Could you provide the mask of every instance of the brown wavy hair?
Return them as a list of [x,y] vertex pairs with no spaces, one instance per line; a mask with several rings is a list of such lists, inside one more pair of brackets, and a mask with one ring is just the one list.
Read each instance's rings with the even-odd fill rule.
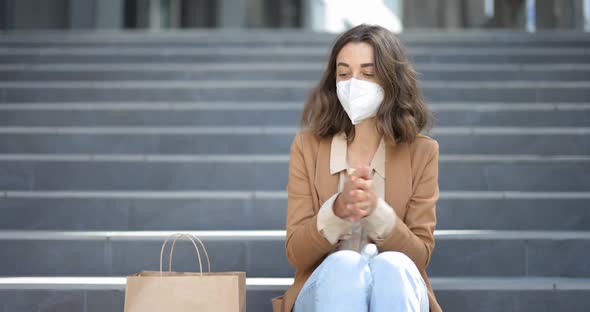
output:
[[306,101],[301,119],[302,128],[310,131],[321,138],[330,137],[341,132],[345,133],[349,141],[354,140],[354,126],[339,102],[336,91],[336,59],[341,49],[350,42],[364,42],[370,44],[374,50],[376,76],[384,91],[384,98],[376,115],[378,132],[393,142],[401,143],[405,142],[410,143],[423,131],[428,130],[432,127],[433,119],[432,114],[426,105],[421,91],[418,85],[417,74],[409,61],[404,48],[397,36],[390,31],[382,27],[363,24],[355,27],[340,35],[335,41],[332,47],[327,66],[317,86],[313,88]]

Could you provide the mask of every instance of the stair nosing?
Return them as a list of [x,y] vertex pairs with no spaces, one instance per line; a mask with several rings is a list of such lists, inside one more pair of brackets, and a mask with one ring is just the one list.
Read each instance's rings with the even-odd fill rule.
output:
[[[54,191],[32,190],[0,190],[0,197],[7,199],[16,198],[61,198],[59,199],[83,198],[88,199],[93,198],[126,199],[211,199],[218,200],[237,199],[241,200],[256,199],[287,199],[287,192],[283,191],[240,191],[222,190],[200,191],[156,191],[152,190],[140,191],[118,191],[88,190],[82,191],[68,190]],[[525,191],[520,192],[516,191],[446,191],[442,190],[440,193],[440,199],[465,200],[520,200],[525,199],[530,200],[565,199],[590,199],[590,192],[553,192],[541,191],[537,192]]]
[[[221,241],[229,239],[236,241],[284,241],[287,233],[283,230],[259,230],[197,231],[77,231],[37,230],[0,230],[0,241],[9,240],[40,240],[44,241],[53,240],[92,240],[125,241],[138,241],[142,240],[153,241],[162,241],[171,235],[180,232],[193,234],[207,241]],[[590,240],[590,231],[547,231],[537,230],[533,231],[503,230],[435,230],[434,235],[437,240],[548,240],[552,241],[571,240]]]
[[[466,277],[454,278],[430,276],[430,280],[435,291],[452,290],[490,291],[495,290],[548,290],[552,291],[583,290],[590,290],[590,278],[546,277]],[[57,277],[0,277],[0,289],[5,290],[119,290],[124,290],[126,286],[126,277]],[[246,289],[252,291],[284,291],[293,283],[293,278],[258,278],[248,277],[246,281]]]
[[[222,46],[185,46],[181,47],[159,46],[146,47],[136,46],[119,46],[85,47],[77,46],[63,47],[0,47],[0,55],[5,56],[106,56],[188,56],[211,55],[230,55],[234,56],[253,55],[310,55],[325,56],[329,51],[329,46],[327,40],[325,45],[311,45],[302,44],[290,46],[268,46],[264,47]],[[435,55],[430,47],[423,47],[407,45],[412,56],[455,56],[459,55],[464,56],[498,55],[505,56],[534,56],[538,55],[547,56],[587,56],[590,50],[586,47],[523,47],[519,46],[497,47],[438,47]]]
[[[133,90],[138,89],[159,90],[172,89],[195,90],[202,89],[209,90],[226,89],[274,89],[308,89],[318,83],[314,80],[163,80],[142,80],[106,81],[78,81],[56,80],[54,81],[0,81],[0,89],[78,89],[82,88],[98,90],[117,89]],[[590,88],[590,81],[536,81],[506,80],[504,81],[426,81],[421,83],[421,87],[435,89],[447,89],[452,88],[478,90],[490,89],[491,90],[500,88],[504,90],[517,89],[535,90],[552,89],[558,88],[563,90],[584,88]]]
[[[44,111],[51,110],[60,111],[64,110],[79,111],[229,111],[295,111],[300,112],[303,108],[303,103],[299,102],[244,102],[240,103],[232,102],[202,102],[198,103],[184,102],[83,102],[62,103],[52,102],[38,103],[0,103],[0,111]],[[521,111],[526,112],[535,111],[585,111],[590,110],[590,103],[520,103],[511,104],[490,102],[486,103],[460,103],[441,102],[437,103],[432,103],[428,106],[433,112],[460,111],[495,112],[508,111]]]
[[[23,70],[28,71],[60,71],[64,72],[83,71],[95,71],[99,72],[112,71],[136,71],[140,72],[153,71],[164,71],[168,72],[179,71],[183,72],[192,71],[222,71],[235,72],[256,70],[261,71],[299,71],[320,70],[326,65],[321,62],[293,62],[275,63],[264,62],[222,63],[208,63],[204,64],[186,63],[121,63],[115,64],[93,63],[66,63],[62,62],[56,63],[0,63],[0,72],[5,71]],[[585,71],[590,70],[590,63],[574,63],[536,64],[478,63],[456,63],[452,64],[438,63],[414,63],[423,71],[459,71],[463,72],[476,71],[490,71],[494,72],[503,71],[517,72],[538,71]]]
[[[257,163],[261,164],[282,163],[288,163],[290,156],[287,154],[277,154],[273,155],[263,154],[203,154],[199,155],[191,154],[111,154],[86,153],[2,153],[0,156],[0,162],[87,162],[148,163],[225,163],[242,164]],[[439,163],[553,163],[583,163],[590,162],[590,155],[539,155],[525,154],[503,155],[477,154],[447,154],[439,156]]]
[[[298,127],[282,126],[89,126],[85,127],[81,126],[0,126],[0,133],[7,134],[84,134],[101,135],[114,134],[119,135],[123,134],[138,135],[154,134],[195,135],[221,135],[225,134],[240,135],[269,134],[295,134],[302,129]],[[439,135],[444,134],[451,135],[468,135],[472,134],[485,135],[514,135],[518,134],[525,135],[586,135],[590,134],[590,127],[507,127],[503,126],[493,127],[486,126],[482,127],[467,126],[463,127],[448,127],[442,126],[433,128],[431,131],[433,135]]]

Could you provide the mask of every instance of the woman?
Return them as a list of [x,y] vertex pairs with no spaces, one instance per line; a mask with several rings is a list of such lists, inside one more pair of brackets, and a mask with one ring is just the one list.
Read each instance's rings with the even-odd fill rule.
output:
[[342,34],[335,42],[323,77],[306,102],[302,118],[303,131],[296,135],[292,144],[289,166],[286,252],[289,260],[296,270],[294,283],[283,296],[273,299],[274,311],[314,312],[319,311],[440,311],[425,271],[434,247],[433,233],[436,225],[435,206],[439,196],[438,181],[438,143],[420,133],[430,127],[432,116],[425,104],[417,84],[416,74],[396,36],[382,27],[361,25]]

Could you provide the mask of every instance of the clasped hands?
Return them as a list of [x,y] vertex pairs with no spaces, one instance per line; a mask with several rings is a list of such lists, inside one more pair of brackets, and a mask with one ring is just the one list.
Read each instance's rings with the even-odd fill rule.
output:
[[374,185],[372,177],[370,175],[370,168],[367,166],[363,166],[347,170],[348,176],[345,182],[342,191],[337,197],[333,209],[335,215],[342,219],[350,221],[356,221],[370,215],[376,207],[377,203],[377,196],[374,190]]

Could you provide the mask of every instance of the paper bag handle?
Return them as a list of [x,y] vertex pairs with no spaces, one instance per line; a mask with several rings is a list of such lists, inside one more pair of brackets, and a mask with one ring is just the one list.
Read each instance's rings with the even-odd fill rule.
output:
[[209,256],[203,243],[197,236],[190,234],[181,233],[177,233],[171,235],[166,239],[162,245],[160,257],[160,275],[162,275],[163,267],[163,256],[166,245],[170,238],[175,237],[171,249],[169,259],[169,272],[173,271],[172,270],[172,260],[174,248],[177,240],[181,237],[185,237],[189,239],[192,243],[197,253],[197,258],[199,263],[199,267],[201,275],[203,274],[202,263],[200,252],[196,244],[195,239],[199,242],[205,254],[207,261],[209,273],[211,269]]
[[[206,249],[201,239],[195,235],[186,233],[188,234],[181,235],[174,240],[171,249],[169,259],[169,272],[173,271],[172,270],[172,260],[174,248],[176,243],[177,239],[183,236],[190,238],[192,242],[196,249],[196,247],[195,242],[191,239],[193,238],[197,240],[202,248],[207,260],[208,270],[208,272],[211,272],[211,268],[210,261],[207,250]],[[201,260],[200,255],[197,251],[198,258],[199,256],[199,261]],[[202,273],[202,267],[200,263],[200,269]],[[196,250],[198,251],[198,247]]]

